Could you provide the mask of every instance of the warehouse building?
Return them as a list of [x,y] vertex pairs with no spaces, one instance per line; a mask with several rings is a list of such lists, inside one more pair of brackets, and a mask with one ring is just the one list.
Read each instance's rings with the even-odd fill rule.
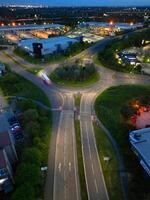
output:
[[136,130],[129,133],[129,139],[132,146],[132,149],[138,157],[140,161],[140,163],[149,176],[150,176],[150,128],[143,128],[145,129]]
[[79,42],[79,39],[77,38],[71,38],[63,36],[59,36],[61,37],[54,37],[46,39],[39,39],[35,38],[24,40],[19,41],[17,46],[23,49],[28,52],[31,56],[34,56],[36,53],[37,52],[43,56],[50,54],[59,53],[65,51],[70,45],[74,43]]
[[143,26],[143,24],[139,23],[135,24],[131,23],[130,24],[126,23],[117,23],[109,22],[111,23],[103,22],[83,22],[78,26],[82,27],[101,28],[111,28],[124,30],[133,29],[142,28]]
[[26,31],[40,30],[44,30],[59,29],[64,29],[65,27],[65,25],[55,24],[39,25],[31,24],[27,24],[29,25],[25,25],[15,26],[16,25],[12,26],[4,26],[0,27],[0,32],[11,32]]

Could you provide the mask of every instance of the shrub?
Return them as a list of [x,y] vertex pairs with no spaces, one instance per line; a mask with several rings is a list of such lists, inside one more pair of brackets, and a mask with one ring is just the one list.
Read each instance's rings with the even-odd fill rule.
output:
[[38,166],[42,165],[41,164],[42,156],[41,158],[41,153],[37,148],[33,147],[31,148],[26,148],[23,153],[22,157],[22,161],[26,163],[34,164]]
[[30,200],[34,200],[36,199],[35,197],[35,193],[34,189],[31,185],[30,182],[28,183],[26,183],[18,187],[13,194],[11,200],[28,200],[26,199]]
[[20,163],[22,164],[18,165],[16,173],[16,185],[19,186],[23,184],[24,183],[30,183],[30,185],[34,187],[35,186],[37,186],[40,182],[41,175],[40,172],[40,168],[34,164],[24,163]]

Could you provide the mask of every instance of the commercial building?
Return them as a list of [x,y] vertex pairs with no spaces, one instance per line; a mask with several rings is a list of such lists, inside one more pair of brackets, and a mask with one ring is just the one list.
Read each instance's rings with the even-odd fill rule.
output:
[[82,28],[90,29],[93,33],[98,34],[103,36],[105,35],[109,35],[114,36],[116,32],[118,32],[128,30],[133,30],[138,28],[142,28],[143,26],[144,25],[140,23],[136,24],[130,23],[132,24],[124,23],[117,23],[109,22],[111,23],[103,22],[83,22],[79,24],[79,27]]
[[129,133],[129,139],[132,146],[132,149],[138,157],[140,161],[140,163],[149,176],[150,176],[150,128],[143,128],[145,129],[136,130]]
[[39,51],[41,51],[41,55],[45,56],[45,55],[57,53],[64,51],[72,44],[80,41],[78,40],[80,39],[71,38],[63,36],[59,36],[61,37],[54,37],[46,39],[39,39],[35,38],[24,40],[19,41],[17,46],[23,49],[28,52],[31,56],[34,56],[35,54],[36,48],[39,48]]
[[118,53],[119,60],[121,60],[123,64],[137,65],[136,64],[138,63],[139,65],[139,62],[137,58],[137,54],[135,53],[125,52],[122,52]]

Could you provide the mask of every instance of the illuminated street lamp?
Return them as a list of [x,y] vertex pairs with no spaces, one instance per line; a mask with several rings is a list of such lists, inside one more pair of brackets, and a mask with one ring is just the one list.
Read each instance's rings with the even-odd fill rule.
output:
[[132,23],[131,21],[130,26],[133,26],[133,22]]
[[113,25],[114,24],[113,21],[109,21],[111,22],[108,24]]
[[12,26],[16,26],[16,23],[14,22],[12,22]]

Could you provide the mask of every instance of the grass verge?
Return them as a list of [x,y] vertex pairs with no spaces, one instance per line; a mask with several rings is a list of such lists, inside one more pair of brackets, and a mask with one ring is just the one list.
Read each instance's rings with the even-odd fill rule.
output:
[[[105,181],[109,196],[109,199],[112,200],[119,200],[123,199],[122,194],[120,179],[119,172],[119,167],[118,162],[116,157],[115,152],[111,143],[105,133],[94,123],[93,126],[94,124],[95,135],[97,147],[101,163]],[[109,157],[110,160],[107,162],[104,161],[104,157]]]
[[76,81],[66,80],[62,80],[57,77],[53,71],[50,75],[50,79],[57,84],[60,85],[68,87],[86,87],[91,85],[97,82],[98,80],[99,82],[100,77],[101,76],[97,73],[91,76],[90,79],[83,81]]
[[149,190],[150,186],[150,180],[148,176],[146,174],[144,170],[140,165],[139,161],[135,154],[132,152],[131,147],[129,143],[128,137],[128,133],[134,128],[125,123],[124,119],[121,114],[121,110],[122,106],[126,104],[128,101],[137,97],[148,96],[150,95],[150,86],[134,85],[123,85],[125,86],[112,87],[103,92],[96,100],[95,105],[95,110],[98,117],[107,128],[112,134],[114,138],[117,142],[119,146],[121,154],[122,154],[126,169],[126,172],[128,176],[129,200],[144,200],[149,199],[150,194]]
[[82,95],[81,94],[77,94],[76,96],[75,94],[75,104],[76,108],[78,108],[79,110],[81,98]]
[[80,184],[81,194],[81,198],[82,200],[86,200],[88,199],[86,185],[85,177],[84,168],[83,162],[82,149],[81,139],[80,128],[80,123],[77,119],[75,122],[76,141],[77,147],[77,153],[78,165],[78,169]]
[[20,96],[30,98],[35,100],[40,101],[46,105],[49,106],[49,102],[48,98],[47,98],[42,90],[41,90],[35,85],[29,81],[20,76],[13,72],[9,69],[9,66],[7,66],[7,68],[8,70],[6,75],[2,77],[0,77],[0,86],[2,91],[5,96]]

